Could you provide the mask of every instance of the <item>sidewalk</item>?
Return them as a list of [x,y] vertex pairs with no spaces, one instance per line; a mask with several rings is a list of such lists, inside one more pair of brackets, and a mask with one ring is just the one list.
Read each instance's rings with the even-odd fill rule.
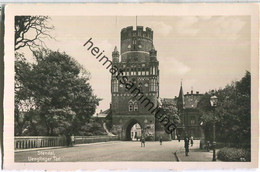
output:
[[[197,141],[194,141],[194,145],[192,147],[190,146],[189,156],[186,156],[185,153],[184,143],[182,141],[182,145],[179,150],[177,150],[175,155],[178,161],[186,161],[203,162],[211,162],[213,157],[213,152],[211,149],[209,153],[207,150],[200,149],[199,146],[199,140],[195,140]],[[216,155],[218,151],[219,150],[216,150]],[[218,159],[217,161],[219,161]]]
[[184,148],[182,149],[177,151],[177,153],[176,153],[179,159],[179,161],[188,161],[205,162],[211,162],[213,157],[213,153],[212,151],[208,152],[209,151],[198,149],[200,148],[194,149],[190,149],[189,156],[186,156],[185,154],[185,150]]

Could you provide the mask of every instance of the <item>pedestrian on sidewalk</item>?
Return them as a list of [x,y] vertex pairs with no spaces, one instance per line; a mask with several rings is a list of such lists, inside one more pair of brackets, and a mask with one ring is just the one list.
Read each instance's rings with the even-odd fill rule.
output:
[[180,135],[178,133],[177,138],[180,143]]
[[162,145],[162,136],[160,136],[160,145]]
[[144,146],[145,148],[145,139],[143,135],[141,138],[141,147]]
[[68,134],[66,134],[66,146],[70,146],[71,144],[71,136]]
[[71,140],[71,146],[74,146],[75,142],[75,138],[73,134],[72,133]]
[[210,141],[207,141],[207,151],[210,151]]
[[184,139],[184,144],[185,142],[184,146],[185,150],[185,155],[188,156],[189,150],[189,137],[187,135],[187,133]]
[[191,141],[191,147],[192,147],[194,142],[193,141],[193,137],[192,135],[190,139]]

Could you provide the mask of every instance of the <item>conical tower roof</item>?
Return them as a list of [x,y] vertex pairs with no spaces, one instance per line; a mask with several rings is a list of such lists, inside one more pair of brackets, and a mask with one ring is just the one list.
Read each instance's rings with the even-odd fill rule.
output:
[[182,83],[181,81],[181,85],[178,98],[177,102],[177,106],[178,110],[183,110],[184,108],[184,97],[182,85]]
[[114,52],[118,52],[117,47],[118,46],[115,46],[114,51]]

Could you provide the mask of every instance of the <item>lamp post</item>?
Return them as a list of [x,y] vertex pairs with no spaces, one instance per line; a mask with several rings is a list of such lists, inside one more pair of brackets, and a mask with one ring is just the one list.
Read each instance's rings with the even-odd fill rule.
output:
[[217,96],[214,95],[210,97],[210,101],[211,105],[213,108],[213,117],[214,115],[213,124],[213,157],[212,161],[216,161],[216,156],[215,149],[216,145],[215,136],[215,109],[217,105],[218,100]]

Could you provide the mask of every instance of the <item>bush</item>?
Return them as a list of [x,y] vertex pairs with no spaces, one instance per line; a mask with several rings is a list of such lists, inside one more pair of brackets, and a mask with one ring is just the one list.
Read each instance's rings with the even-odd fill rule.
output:
[[217,158],[222,161],[250,161],[251,157],[250,150],[248,149],[231,148],[229,148],[225,147],[225,148],[220,149],[217,154]]

